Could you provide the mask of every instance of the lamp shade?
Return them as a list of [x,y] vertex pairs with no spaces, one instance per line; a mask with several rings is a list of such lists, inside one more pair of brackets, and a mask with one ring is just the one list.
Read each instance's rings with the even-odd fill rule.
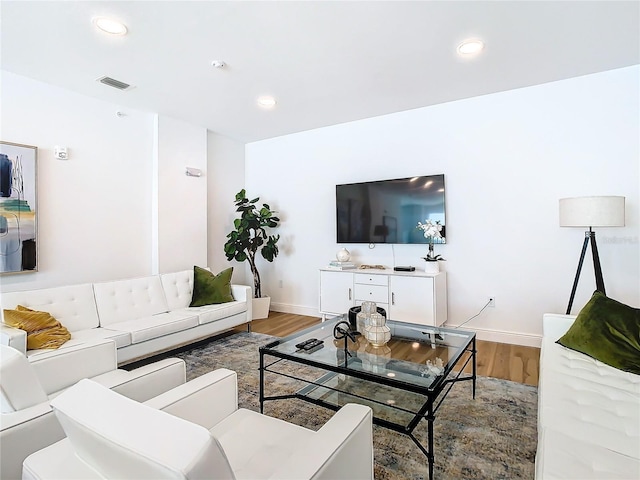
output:
[[625,197],[621,196],[591,196],[585,197],[564,198],[559,200],[559,223],[561,227],[616,227],[625,225]]

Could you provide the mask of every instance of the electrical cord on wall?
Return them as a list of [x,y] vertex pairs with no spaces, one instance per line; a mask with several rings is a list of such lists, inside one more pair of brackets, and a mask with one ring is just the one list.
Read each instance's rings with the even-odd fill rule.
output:
[[452,328],[459,328],[463,326],[473,319],[477,317],[491,304],[492,300],[490,299],[481,309],[477,314],[471,317],[467,320],[461,324],[454,327]]

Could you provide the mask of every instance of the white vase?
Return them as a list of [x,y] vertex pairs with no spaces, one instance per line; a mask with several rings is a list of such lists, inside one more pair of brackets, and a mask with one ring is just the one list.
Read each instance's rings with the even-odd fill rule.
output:
[[337,252],[336,256],[337,260],[341,262],[345,262],[349,261],[350,257],[350,252],[345,248],[343,248]]
[[379,347],[384,345],[391,339],[390,329],[386,324],[386,318],[377,312],[370,315],[369,324],[365,329],[364,335],[368,342],[375,347]]
[[270,306],[270,297],[267,296],[259,298],[252,298],[252,320],[268,318]]
[[435,274],[439,273],[440,269],[438,261],[425,261],[425,272],[428,273]]

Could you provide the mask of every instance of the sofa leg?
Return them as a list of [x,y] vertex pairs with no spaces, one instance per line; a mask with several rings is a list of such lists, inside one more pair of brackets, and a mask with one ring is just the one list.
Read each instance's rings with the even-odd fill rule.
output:
[[247,325],[247,332],[251,333],[251,322],[248,322]]

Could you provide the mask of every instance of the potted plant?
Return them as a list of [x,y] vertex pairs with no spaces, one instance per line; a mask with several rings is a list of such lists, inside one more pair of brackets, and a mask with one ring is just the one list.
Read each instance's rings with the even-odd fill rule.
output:
[[422,230],[425,238],[427,239],[429,247],[428,253],[426,257],[421,257],[427,262],[424,270],[428,273],[439,273],[439,266],[438,261],[445,260],[439,255],[434,255],[434,239],[439,239],[444,238],[441,233],[442,229],[442,226],[439,221],[434,221],[427,219],[424,224],[418,221],[417,228]]
[[254,280],[254,313],[253,318],[264,318],[268,316],[270,297],[262,297],[261,280],[256,264],[256,254],[260,251],[262,257],[271,263],[279,253],[277,245],[280,236],[268,234],[267,228],[276,228],[280,220],[271,209],[268,204],[263,204],[261,209],[255,205],[259,201],[259,197],[251,200],[247,198],[245,188],[235,195],[236,212],[241,213],[240,218],[234,219],[234,229],[227,235],[228,239],[224,246],[225,253],[227,260],[248,261]]

